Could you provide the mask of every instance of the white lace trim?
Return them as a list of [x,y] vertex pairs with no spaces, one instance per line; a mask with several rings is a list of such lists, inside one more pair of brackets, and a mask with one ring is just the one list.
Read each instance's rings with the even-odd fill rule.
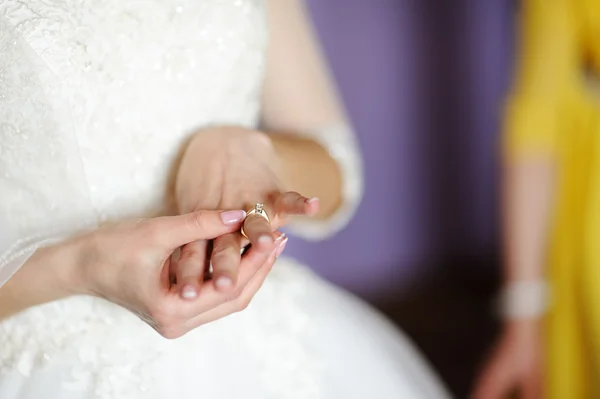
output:
[[305,239],[314,241],[326,239],[345,228],[352,218],[361,202],[364,191],[364,177],[362,156],[358,139],[352,130],[346,125],[333,125],[307,131],[300,131],[295,134],[313,139],[325,148],[333,159],[338,163],[342,177],[342,202],[338,210],[329,218],[323,221],[307,220],[295,221],[290,227],[291,232]]
[[4,285],[35,252],[38,248],[52,244],[61,240],[58,238],[50,238],[39,235],[20,240],[16,243],[7,251],[3,254],[0,255],[0,288]]

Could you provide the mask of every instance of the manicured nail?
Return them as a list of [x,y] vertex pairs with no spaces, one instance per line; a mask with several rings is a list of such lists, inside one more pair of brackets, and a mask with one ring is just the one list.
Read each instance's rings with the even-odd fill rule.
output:
[[286,237],[283,242],[282,242],[277,250],[276,257],[278,258],[283,252],[288,241],[288,240]]
[[307,212],[307,216],[313,216],[318,213],[319,209],[319,200],[316,196],[312,198],[304,200],[306,204],[310,206],[310,210]]
[[187,285],[183,287],[182,292],[181,294],[184,299],[192,299],[197,297],[197,292],[196,290],[193,286]]
[[223,289],[231,287],[233,284],[233,282],[231,278],[224,276],[220,276],[215,282],[215,286],[216,284],[217,288]]
[[287,238],[286,234],[284,233],[280,233],[276,239],[275,240],[275,244],[279,245],[278,244],[283,240]]
[[233,224],[238,223],[244,220],[246,216],[246,212],[242,210],[235,210],[233,211],[226,211],[221,213],[220,215],[222,220],[224,224],[229,225]]
[[273,243],[273,239],[271,235],[261,235],[258,239],[258,243],[261,244],[271,244]]

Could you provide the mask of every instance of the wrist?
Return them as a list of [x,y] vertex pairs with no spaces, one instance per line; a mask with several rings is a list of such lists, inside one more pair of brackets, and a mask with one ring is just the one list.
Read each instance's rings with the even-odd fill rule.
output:
[[276,158],[278,173],[279,183],[281,187],[281,191],[286,191],[290,190],[299,191],[296,187],[299,185],[296,182],[298,181],[297,171],[294,167],[293,163],[297,160],[293,148],[290,148],[290,143],[283,135],[270,134],[268,136]]
[[72,256],[72,261],[64,265],[63,283],[67,284],[68,290],[70,295],[88,295],[97,296],[101,292],[104,285],[105,276],[103,268],[98,266],[98,261],[102,258],[103,252],[103,229],[91,231],[77,237],[71,241],[65,244],[64,251]]
[[38,248],[33,254],[6,283],[0,290],[0,320],[30,307],[57,300],[80,293],[77,289],[77,270],[76,263],[77,255],[73,250],[72,244],[66,242]]
[[74,295],[82,294],[81,285],[81,271],[79,267],[80,251],[79,239],[70,239],[51,246],[40,248],[35,252],[31,259],[33,263],[31,269],[35,269],[35,273],[41,276],[44,285],[52,286],[53,292],[49,293],[54,299],[58,299]]
[[543,318],[538,317],[536,318],[526,318],[508,319],[504,320],[503,325],[505,329],[516,332],[519,331],[531,331],[539,329]]
[[56,274],[59,280],[58,284],[63,288],[63,294],[67,296],[88,294],[88,281],[87,277],[89,273],[86,273],[85,250],[89,234],[66,241],[60,246],[55,249],[56,262],[59,264],[60,272]]
[[331,156],[328,150],[312,138],[285,134],[272,134],[271,138],[275,152],[281,165],[281,172],[283,186],[288,190],[296,191],[307,197],[318,197],[321,205],[319,214],[314,217],[317,219],[327,218],[337,210],[342,202],[342,181],[341,172],[337,163]]

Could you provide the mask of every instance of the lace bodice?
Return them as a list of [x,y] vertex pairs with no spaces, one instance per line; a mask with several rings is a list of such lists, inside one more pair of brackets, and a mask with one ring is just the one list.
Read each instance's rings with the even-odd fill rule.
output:
[[74,218],[104,219],[160,212],[163,205],[169,170],[187,137],[196,130],[211,124],[229,124],[252,126],[257,124],[266,45],[266,28],[263,2],[258,0],[128,0],[28,1],[2,0],[0,4],[0,165],[0,187],[8,189],[0,195],[0,207],[15,219],[8,221],[19,226],[21,237],[40,232],[40,220],[48,220],[42,213],[53,212],[53,229],[58,218],[67,223]]
[[[163,212],[170,170],[187,137],[206,125],[229,124],[252,127],[258,123],[262,80],[265,69],[267,29],[264,1],[258,0],[76,0],[0,0],[0,213],[3,226],[12,226],[11,238],[34,242],[40,237],[123,217],[144,216]],[[125,312],[90,298],[80,298],[32,310],[4,324],[0,365],[6,368],[17,367],[26,374],[43,356],[50,356],[78,336],[87,336],[93,341],[113,330],[112,322],[124,326],[140,323]],[[114,346],[106,361],[81,354],[81,363],[73,368],[80,374],[130,363],[134,357],[140,365],[145,363],[144,353],[153,356],[151,338],[142,345],[133,345],[134,333],[128,341],[124,363],[116,356],[124,347]],[[84,344],[80,349],[93,357],[99,354]],[[85,375],[72,379],[80,382]]]

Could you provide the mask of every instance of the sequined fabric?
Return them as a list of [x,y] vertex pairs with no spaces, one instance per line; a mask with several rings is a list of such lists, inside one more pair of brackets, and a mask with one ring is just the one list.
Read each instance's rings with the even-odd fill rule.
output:
[[[0,115],[3,125],[0,164],[2,184],[11,188],[11,195],[0,200],[0,206],[10,208],[24,229],[35,228],[30,222],[41,218],[30,207],[32,200],[21,201],[24,196],[35,195],[37,200],[64,214],[80,207],[82,195],[89,197],[91,208],[80,211],[103,219],[152,212],[161,208],[169,169],[185,139],[198,128],[218,124],[255,125],[258,117],[266,40],[266,29],[263,6],[259,0],[174,0],[158,1],[132,0],[24,1],[4,0],[0,2],[2,56],[0,60]],[[60,179],[60,183],[74,182],[68,196],[56,191],[50,179]],[[81,191],[80,180],[85,180],[88,190]]]

